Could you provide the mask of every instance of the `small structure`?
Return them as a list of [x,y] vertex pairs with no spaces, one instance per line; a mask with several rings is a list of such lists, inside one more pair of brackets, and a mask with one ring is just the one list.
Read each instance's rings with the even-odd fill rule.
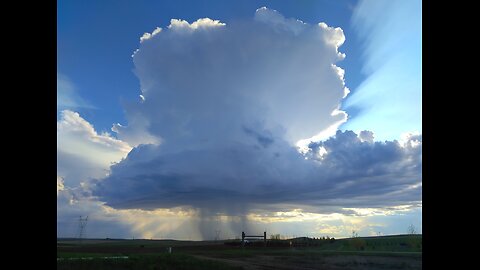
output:
[[266,245],[266,232],[264,232],[263,236],[253,235],[246,235],[242,230],[242,246],[246,245],[245,244],[245,240],[258,240],[263,238],[264,244],[265,247]]

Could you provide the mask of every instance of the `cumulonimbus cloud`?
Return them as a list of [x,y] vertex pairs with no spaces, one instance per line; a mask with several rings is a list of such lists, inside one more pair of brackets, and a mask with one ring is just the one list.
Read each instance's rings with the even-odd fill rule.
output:
[[421,200],[421,137],[411,136],[404,145],[397,142],[374,142],[372,132],[354,133],[350,131],[340,132],[326,141],[311,143],[303,154],[295,146],[297,141],[308,138],[346,121],[347,115],[338,108],[348,92],[343,79],[343,70],[335,65],[346,56],[338,51],[345,39],[341,29],[329,27],[324,23],[312,25],[293,19],[287,19],[277,12],[266,8],[259,8],[253,19],[230,24],[209,19],[201,19],[191,24],[181,20],[173,20],[166,29],[159,28],[141,38],[140,48],[133,55],[135,70],[141,85],[143,100],[128,104],[126,110],[128,125],[116,130],[121,137],[122,132],[141,132],[158,141],[154,144],[138,143],[124,160],[112,166],[110,176],[98,181],[93,193],[108,205],[118,209],[153,209],[188,206],[209,213],[246,214],[251,209],[300,208],[315,212],[352,207],[383,207],[401,204],[416,204]]

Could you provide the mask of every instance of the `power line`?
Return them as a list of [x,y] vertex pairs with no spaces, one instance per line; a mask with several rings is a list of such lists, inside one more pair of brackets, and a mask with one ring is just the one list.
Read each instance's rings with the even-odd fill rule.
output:
[[80,242],[81,242],[84,237],[85,237],[86,233],[86,227],[88,220],[88,216],[87,216],[84,218],[83,219],[81,215],[79,218],[79,224],[77,236]]

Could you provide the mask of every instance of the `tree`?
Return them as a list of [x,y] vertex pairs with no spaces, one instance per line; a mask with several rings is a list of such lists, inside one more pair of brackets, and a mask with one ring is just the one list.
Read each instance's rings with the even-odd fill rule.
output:
[[271,240],[280,240],[281,238],[280,234],[272,234],[270,237]]
[[417,234],[417,232],[415,226],[412,224],[410,224],[407,230],[407,233],[413,235],[413,234]]

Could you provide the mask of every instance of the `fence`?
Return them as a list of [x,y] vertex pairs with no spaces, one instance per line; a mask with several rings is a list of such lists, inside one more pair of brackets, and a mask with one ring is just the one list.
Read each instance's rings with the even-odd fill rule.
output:
[[266,232],[264,232],[263,236],[253,235],[246,235],[245,232],[242,231],[242,246],[246,245],[245,244],[245,240],[256,240],[263,239],[264,243],[264,246],[266,246]]

